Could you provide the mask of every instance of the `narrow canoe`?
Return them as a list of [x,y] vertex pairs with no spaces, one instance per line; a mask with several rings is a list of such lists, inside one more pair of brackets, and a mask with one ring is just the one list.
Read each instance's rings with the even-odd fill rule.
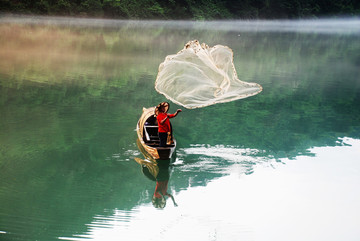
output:
[[170,159],[175,150],[176,146],[176,141],[173,137],[173,143],[164,147],[159,147],[158,125],[155,114],[155,107],[148,108],[143,108],[143,112],[137,124],[137,128],[136,128],[139,141],[141,145],[148,154],[156,160],[163,160]]

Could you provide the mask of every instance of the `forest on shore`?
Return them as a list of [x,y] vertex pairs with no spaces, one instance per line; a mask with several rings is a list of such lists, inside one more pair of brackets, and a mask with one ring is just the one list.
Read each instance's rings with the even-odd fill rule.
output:
[[0,0],[0,13],[41,15],[50,16],[67,16],[124,19],[173,19],[196,20],[235,19],[285,19],[308,18],[327,17],[360,16],[360,1],[358,0],[261,0],[171,0],[55,0]]

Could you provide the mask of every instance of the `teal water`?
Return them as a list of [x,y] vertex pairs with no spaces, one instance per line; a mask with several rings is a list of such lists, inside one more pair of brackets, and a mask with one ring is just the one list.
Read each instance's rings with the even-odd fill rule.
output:
[[[180,22],[88,20],[83,19],[10,17],[0,16],[0,238],[4,240],[302,240],[359,240],[360,194],[356,191],[360,178],[360,163],[358,159],[360,148],[360,20],[326,20],[277,22]],[[158,67],[165,57],[182,49],[184,44],[193,38],[212,46],[217,44],[228,45],[234,52],[234,62],[239,78],[244,81],[260,83],[264,89],[259,95],[242,100],[193,110],[184,109],[172,122],[178,146],[170,171],[169,191],[178,203],[176,208],[169,199],[164,209],[158,210],[150,204],[156,183],[144,177],[139,164],[133,158],[144,158],[137,147],[135,127],[143,107],[153,106],[166,99],[153,89]],[[170,112],[182,107],[171,103]]]

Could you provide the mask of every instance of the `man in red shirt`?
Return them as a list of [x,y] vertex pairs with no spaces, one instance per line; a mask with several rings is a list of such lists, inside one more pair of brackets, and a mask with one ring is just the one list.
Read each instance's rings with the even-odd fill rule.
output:
[[159,104],[157,108],[159,112],[158,113],[157,117],[158,125],[158,129],[160,141],[160,147],[165,147],[166,145],[168,133],[171,133],[171,127],[169,119],[174,117],[178,115],[177,114],[183,110],[179,109],[173,114],[168,114],[167,112],[169,108],[169,103],[165,102],[163,102]]

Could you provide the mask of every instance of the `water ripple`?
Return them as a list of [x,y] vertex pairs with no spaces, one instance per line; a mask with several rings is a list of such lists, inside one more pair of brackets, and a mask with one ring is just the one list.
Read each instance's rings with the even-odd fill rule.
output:
[[272,156],[261,150],[231,146],[216,145],[215,146],[196,144],[197,145],[192,145],[188,148],[179,149],[177,153],[177,160],[174,164],[178,164],[183,172],[192,172],[201,169],[202,172],[207,172],[216,173],[224,175],[228,174],[234,170],[232,169],[237,169],[238,172],[248,174],[252,173],[254,166],[261,164],[262,165],[272,165],[271,163],[277,162]]

